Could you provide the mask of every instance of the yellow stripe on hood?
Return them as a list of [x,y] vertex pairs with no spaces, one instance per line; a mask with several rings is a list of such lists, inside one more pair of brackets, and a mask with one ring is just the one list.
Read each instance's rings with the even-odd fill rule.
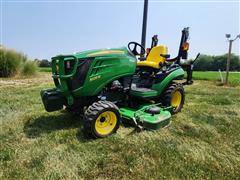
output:
[[97,52],[86,55],[89,56],[95,56],[109,54],[124,54],[124,51],[120,50],[105,50],[103,51]]

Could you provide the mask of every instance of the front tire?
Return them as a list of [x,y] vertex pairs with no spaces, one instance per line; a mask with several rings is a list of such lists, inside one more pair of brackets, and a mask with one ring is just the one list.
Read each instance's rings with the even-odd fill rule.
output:
[[184,89],[182,84],[174,82],[172,82],[164,92],[162,95],[162,104],[165,106],[172,106],[173,108],[172,114],[176,114],[176,113],[180,112],[183,107],[185,99],[185,94]]
[[99,101],[94,103],[90,106],[88,108],[85,112],[84,117],[84,130],[87,136],[93,137],[96,138],[103,138],[108,136],[116,132],[119,127],[121,119],[121,118],[118,107],[113,103],[108,101]]

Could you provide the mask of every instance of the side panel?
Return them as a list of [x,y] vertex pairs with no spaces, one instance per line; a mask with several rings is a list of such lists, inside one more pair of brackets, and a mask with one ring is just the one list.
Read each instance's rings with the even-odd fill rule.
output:
[[136,67],[136,59],[130,56],[126,56],[126,55],[121,56],[117,55],[119,56],[103,57],[95,57],[94,61],[89,69],[88,73],[83,86],[80,88],[73,91],[73,96],[93,96],[98,94],[106,85],[114,80],[124,76],[131,75],[135,73]]
[[176,70],[171,73],[159,83],[153,85],[152,88],[152,89],[157,91],[158,93],[158,95],[160,95],[172,80],[177,79],[179,77],[184,76],[184,72],[182,68],[180,68]]

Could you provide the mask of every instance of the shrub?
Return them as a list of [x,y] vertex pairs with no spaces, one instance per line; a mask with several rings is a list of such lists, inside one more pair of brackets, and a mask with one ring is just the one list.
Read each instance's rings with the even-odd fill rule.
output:
[[[24,71],[23,74],[33,74],[34,71],[36,71],[36,65],[35,65],[27,59],[27,56],[22,53],[18,52],[14,50],[5,48],[6,47],[1,46],[0,49],[0,77],[8,77],[13,76],[22,71]],[[32,69],[29,68],[32,67]],[[31,73],[28,73],[29,72]]]
[[33,61],[26,61],[23,66],[22,70],[22,74],[25,75],[29,76],[30,75],[34,75],[35,74],[37,70],[37,66],[35,62]]
[[1,56],[0,63],[0,76],[2,77],[6,77],[14,75],[20,70],[21,64],[24,61],[21,59],[25,58],[24,55],[13,50],[2,48],[0,50],[0,58]]

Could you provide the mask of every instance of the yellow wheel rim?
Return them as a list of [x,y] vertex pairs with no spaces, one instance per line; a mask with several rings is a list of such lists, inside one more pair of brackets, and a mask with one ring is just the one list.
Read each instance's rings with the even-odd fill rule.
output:
[[107,135],[112,132],[115,127],[117,123],[117,117],[115,113],[111,111],[106,111],[102,113],[101,113],[97,119],[95,123],[95,128],[97,133],[101,135]]
[[182,95],[180,91],[178,91],[178,90],[174,92],[172,96],[171,102],[171,106],[178,108],[181,104],[182,99]]

